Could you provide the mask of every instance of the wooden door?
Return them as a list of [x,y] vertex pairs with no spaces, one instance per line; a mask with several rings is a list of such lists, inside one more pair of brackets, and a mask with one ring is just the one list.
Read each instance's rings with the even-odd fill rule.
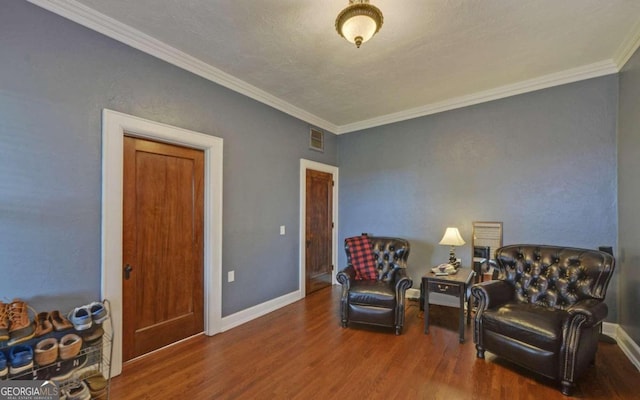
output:
[[308,169],[306,169],[306,249],[305,261],[306,269],[306,290],[307,294],[328,286],[332,285],[332,239],[333,223],[332,219],[333,211],[333,175],[329,173]]
[[204,269],[203,265],[204,253],[203,241],[204,231],[204,155],[203,151],[130,137],[124,137],[123,248],[123,361],[128,360],[182,339],[204,331]]

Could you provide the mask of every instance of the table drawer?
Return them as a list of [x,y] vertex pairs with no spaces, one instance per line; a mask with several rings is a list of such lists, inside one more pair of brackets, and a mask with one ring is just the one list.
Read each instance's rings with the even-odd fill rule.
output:
[[444,294],[438,293],[430,292],[428,301],[429,305],[434,305],[451,307],[460,308],[460,302],[459,297],[452,296]]
[[452,283],[434,282],[429,282],[429,287],[428,289],[430,293],[439,293],[454,296],[458,296],[461,292],[461,284]]

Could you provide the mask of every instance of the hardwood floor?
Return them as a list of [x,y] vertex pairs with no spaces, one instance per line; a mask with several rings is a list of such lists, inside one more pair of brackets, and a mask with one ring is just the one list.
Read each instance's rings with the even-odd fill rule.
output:
[[[423,334],[423,317],[416,301],[408,303],[404,333],[396,337],[390,329],[380,329],[361,326],[340,327],[338,303],[340,287],[334,286],[309,295],[305,299],[214,337],[199,336],[126,364],[121,375],[112,380],[111,399],[407,399],[534,399],[538,400],[569,399],[561,394],[555,382],[532,374],[489,353],[485,360],[476,359],[471,326],[466,327],[466,343],[458,344],[457,310],[444,307],[432,307],[429,336]],[[596,363],[579,382],[574,392],[574,398],[591,399],[637,399],[640,374],[616,345],[600,343]]]

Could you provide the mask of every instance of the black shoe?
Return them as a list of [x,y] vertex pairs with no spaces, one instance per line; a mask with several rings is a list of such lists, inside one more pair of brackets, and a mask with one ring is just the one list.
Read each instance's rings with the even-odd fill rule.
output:
[[58,363],[54,363],[43,367],[38,368],[34,372],[34,379],[37,380],[52,380],[52,378],[55,374],[55,373],[58,368]]
[[87,354],[82,354],[77,357],[72,359],[66,360],[61,361],[55,364],[56,367],[53,372],[51,379],[57,383],[63,382],[73,377],[74,372],[86,366],[88,358],[87,359]]
[[54,364],[50,368],[50,380],[51,380],[59,384],[71,378],[73,370],[73,366],[72,364],[73,360],[67,360],[63,361],[60,361]]

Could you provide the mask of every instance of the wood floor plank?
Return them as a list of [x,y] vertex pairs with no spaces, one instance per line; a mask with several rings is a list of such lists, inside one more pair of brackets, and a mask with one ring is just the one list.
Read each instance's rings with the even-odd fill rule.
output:
[[[226,399],[441,399],[463,400],[500,399],[544,400],[569,399],[561,394],[556,382],[531,373],[489,353],[484,361],[476,358],[471,326],[466,327],[466,340],[463,345],[458,343],[457,314],[455,308],[431,307],[429,336],[423,334],[423,317],[416,302],[409,302],[403,335],[396,337],[391,329],[362,326],[341,329],[338,303],[341,289],[334,287],[318,291],[293,304],[213,337],[199,336],[125,364],[122,374],[112,380],[111,399],[184,399],[193,400]],[[639,399],[636,387],[640,374],[616,345],[600,343],[596,363],[578,383],[572,399]]]

